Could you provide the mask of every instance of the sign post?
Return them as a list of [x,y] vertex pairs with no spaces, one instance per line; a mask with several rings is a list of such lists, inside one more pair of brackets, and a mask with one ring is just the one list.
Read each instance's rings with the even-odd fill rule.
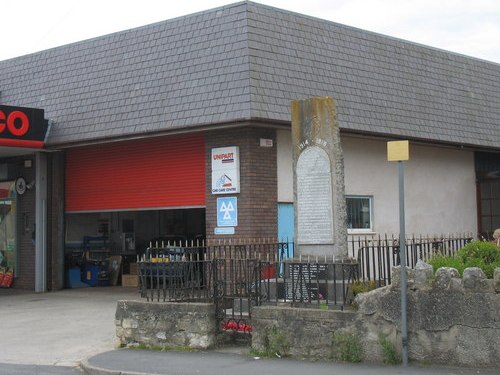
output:
[[387,147],[388,161],[398,161],[399,193],[399,212],[400,230],[399,243],[400,263],[401,273],[400,277],[401,295],[401,324],[402,346],[402,360],[404,368],[408,366],[408,345],[407,310],[407,285],[406,262],[405,226],[404,195],[404,176],[403,161],[409,160],[409,141],[393,141],[387,143]]

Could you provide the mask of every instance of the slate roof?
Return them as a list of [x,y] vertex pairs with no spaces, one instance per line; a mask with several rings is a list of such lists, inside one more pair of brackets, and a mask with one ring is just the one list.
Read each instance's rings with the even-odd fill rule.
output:
[[53,125],[48,144],[54,146],[91,140],[121,137],[249,120],[290,122],[290,100],[329,95],[336,100],[340,125],[343,130],[500,149],[500,64],[485,61],[250,2],[242,2],[0,62],[0,103],[44,108]]

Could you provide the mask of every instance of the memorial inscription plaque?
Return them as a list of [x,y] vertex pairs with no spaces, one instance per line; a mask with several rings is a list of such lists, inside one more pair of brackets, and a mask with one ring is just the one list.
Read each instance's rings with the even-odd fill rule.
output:
[[313,146],[306,149],[302,152],[297,163],[297,206],[298,214],[297,239],[298,243],[309,244],[326,244],[333,243],[333,223],[332,200],[332,191],[330,163],[328,156],[324,150],[318,147]]
[[336,112],[332,97],[315,97],[311,99],[292,101],[292,129],[294,184],[295,230],[298,256],[325,256],[330,259],[334,257],[339,259],[347,257],[347,235],[343,159],[338,123],[336,121]]

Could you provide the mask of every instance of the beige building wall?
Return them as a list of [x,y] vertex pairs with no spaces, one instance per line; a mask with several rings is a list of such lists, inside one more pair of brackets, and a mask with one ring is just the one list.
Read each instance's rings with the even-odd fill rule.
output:
[[[442,234],[468,232],[477,233],[477,211],[474,160],[474,152],[458,149],[410,144],[410,160],[404,164],[405,174],[405,192],[406,230],[407,234]],[[373,234],[399,234],[398,177],[397,163],[387,161],[386,142],[365,138],[342,135],[342,140],[344,155],[346,195],[373,196]],[[293,202],[291,137],[280,130],[278,134],[278,202]]]
[[293,159],[292,152],[292,145],[291,130],[277,130],[277,167],[278,189],[278,202],[283,203],[289,202],[293,204],[293,174],[292,163]]

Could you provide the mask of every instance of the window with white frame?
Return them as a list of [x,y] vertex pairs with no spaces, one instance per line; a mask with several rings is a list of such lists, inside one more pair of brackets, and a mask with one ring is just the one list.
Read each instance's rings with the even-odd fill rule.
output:
[[347,224],[350,232],[368,232],[373,231],[372,212],[372,203],[373,197],[369,196],[346,196]]

